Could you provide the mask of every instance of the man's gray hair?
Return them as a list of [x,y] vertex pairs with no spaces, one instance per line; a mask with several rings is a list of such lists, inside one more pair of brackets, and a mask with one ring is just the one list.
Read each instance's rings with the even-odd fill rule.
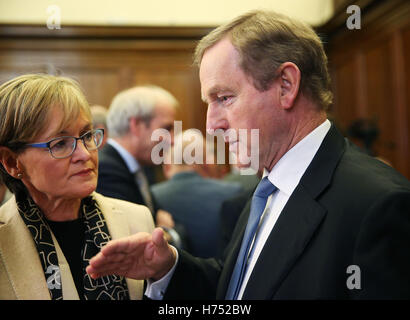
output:
[[108,111],[105,107],[98,105],[92,105],[90,107],[92,118],[93,126],[96,127],[100,125],[106,127],[106,119]]
[[153,85],[148,85],[144,86],[137,86],[123,91],[117,94],[113,99],[107,115],[107,126],[111,137],[119,137],[129,133],[129,120],[132,118],[137,118],[148,123],[153,118],[156,106],[161,103],[164,103],[170,105],[175,108],[178,106],[178,102],[172,94],[164,89]]

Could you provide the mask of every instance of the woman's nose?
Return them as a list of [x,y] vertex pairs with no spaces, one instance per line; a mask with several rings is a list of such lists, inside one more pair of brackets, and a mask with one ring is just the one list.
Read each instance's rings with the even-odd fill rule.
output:
[[90,152],[85,145],[83,140],[82,139],[78,139],[80,140],[77,140],[77,144],[73,154],[73,160],[88,160],[90,157]]

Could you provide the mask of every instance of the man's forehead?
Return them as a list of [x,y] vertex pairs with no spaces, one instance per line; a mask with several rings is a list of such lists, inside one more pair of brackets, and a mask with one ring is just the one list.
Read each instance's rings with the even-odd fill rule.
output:
[[229,90],[232,84],[232,80],[234,80],[231,76],[232,72],[240,70],[239,61],[240,61],[240,57],[239,53],[231,43],[229,39],[223,39],[205,51],[201,61],[199,73],[201,84],[202,99],[216,92],[220,92],[225,90]]

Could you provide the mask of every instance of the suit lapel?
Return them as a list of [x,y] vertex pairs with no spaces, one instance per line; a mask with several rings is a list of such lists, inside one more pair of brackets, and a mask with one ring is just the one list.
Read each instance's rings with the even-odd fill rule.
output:
[[233,233],[231,242],[229,244],[225,252],[227,252],[226,257],[224,261],[224,267],[222,270],[216,294],[216,299],[225,299],[227,288],[232,275],[233,269],[235,265],[239,252],[246,227],[250,212],[251,199],[249,200],[245,206],[239,218]]
[[9,221],[0,228],[0,256],[7,270],[9,279],[15,292],[17,299],[28,300],[51,300],[50,295],[46,284],[44,272],[33,240],[30,232],[19,215],[15,201],[13,197],[3,208],[9,217]]
[[60,272],[62,288],[63,300],[79,300],[78,292],[73,279],[70,267],[59,245],[57,240],[52,232],[51,233],[58,259],[58,263]]
[[[116,209],[114,205],[109,201],[108,202],[106,197],[103,201],[103,197],[99,194],[94,192],[93,195],[100,207],[102,212],[104,212],[104,217],[106,221],[108,229],[112,239],[116,239],[128,236],[130,235],[129,224],[125,216],[121,211]],[[143,281],[126,278],[128,288],[131,301],[132,300],[137,300],[142,299],[143,285]]]
[[305,248],[317,228],[325,215],[325,210],[318,205],[302,187],[298,187],[294,192],[283,210],[270,235],[261,253],[250,277],[242,299],[270,299]]
[[333,124],[311,163],[281,213],[260,255],[249,280],[243,296],[244,299],[271,299],[286,276],[290,271],[298,258],[301,255],[326,214],[325,209],[315,200],[325,190],[331,182],[332,176],[345,149],[345,140]]

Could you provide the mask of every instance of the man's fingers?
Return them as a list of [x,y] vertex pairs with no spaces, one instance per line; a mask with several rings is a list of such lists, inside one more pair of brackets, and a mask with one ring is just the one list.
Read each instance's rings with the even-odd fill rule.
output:
[[167,248],[167,242],[164,236],[164,232],[162,228],[155,228],[153,232],[152,233],[152,240],[155,246],[159,249]]
[[146,242],[150,238],[150,234],[144,232],[140,232],[129,237],[113,240],[107,243],[101,250],[105,257],[116,253],[129,253],[134,252],[144,246]]
[[[87,272],[94,279],[107,275],[112,274],[129,277],[136,279],[143,279],[149,277],[153,274],[165,274],[169,268],[168,264],[173,263],[168,242],[164,238],[164,232],[160,227],[153,231],[152,235],[147,233],[140,233],[124,238],[111,241],[104,246],[98,254],[90,260]],[[169,263],[162,263],[167,260],[172,261]]]
[[114,274],[117,275],[124,276],[133,264],[136,261],[134,257],[124,257],[118,262],[113,262],[109,260],[105,261],[103,265],[99,265],[91,261],[90,260],[90,265],[86,269],[87,273],[91,275],[94,279],[102,276]]
[[96,268],[99,268],[104,266],[108,264],[116,263],[120,263],[126,259],[126,254],[122,253],[110,254],[112,255],[107,256],[100,252],[94,257],[89,261],[89,264]]

